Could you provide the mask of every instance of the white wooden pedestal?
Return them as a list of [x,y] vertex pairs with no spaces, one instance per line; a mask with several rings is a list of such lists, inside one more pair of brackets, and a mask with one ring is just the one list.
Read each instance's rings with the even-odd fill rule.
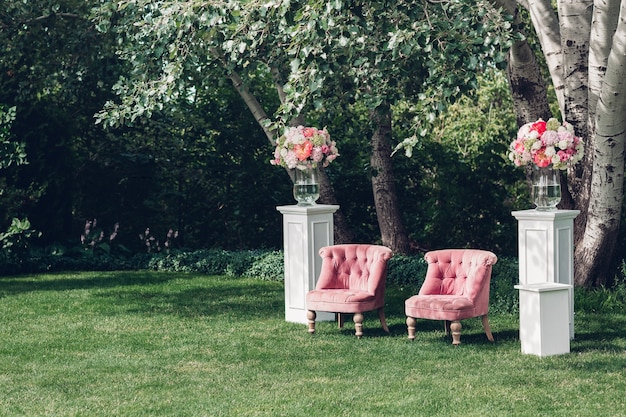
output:
[[[293,205],[289,206],[280,206],[276,209],[283,214],[284,255],[285,293],[285,321],[305,324],[307,323],[305,297],[307,292],[314,289],[321,270],[321,258],[318,253],[321,248],[333,244],[333,214],[340,207],[336,205],[320,205],[302,206]],[[332,321],[336,317],[331,313],[318,312],[316,321]]]
[[568,322],[569,318],[567,307],[571,285],[555,283],[538,283],[540,284],[520,285],[514,287],[519,290],[520,304],[520,331],[521,351],[525,354],[533,354],[542,357],[552,355],[565,354],[570,352],[570,342]]
[[[523,353],[530,353],[542,356],[569,352],[569,341],[574,339],[574,313],[573,220],[579,214],[579,210],[560,210],[548,211],[524,210],[511,213],[518,220],[519,256],[519,285],[514,287],[520,291],[520,337]],[[561,330],[567,335],[567,349],[562,345]],[[561,322],[562,314],[566,317],[566,322]],[[557,326],[563,326],[564,330],[556,329]]]
[[568,301],[569,320],[568,324],[570,340],[574,340],[574,305],[573,280],[574,276],[573,257],[573,221],[580,212],[576,210],[562,210],[548,211],[524,210],[511,213],[518,219],[519,257],[519,285],[525,285],[547,283],[558,283],[570,285]]

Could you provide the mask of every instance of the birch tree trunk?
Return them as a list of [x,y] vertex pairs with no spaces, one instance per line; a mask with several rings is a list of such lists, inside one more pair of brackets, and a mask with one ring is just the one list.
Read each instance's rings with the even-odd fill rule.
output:
[[[562,0],[557,2],[558,16],[552,6],[550,0],[518,0],[519,4],[527,8],[542,48],[559,104],[562,119],[572,123],[577,134],[585,140],[585,157],[576,167],[568,169],[567,192],[561,207],[581,210],[575,222],[574,239],[575,250],[574,254],[575,282],[577,286],[598,286],[610,281],[611,266],[620,225],[624,180],[624,151],[626,139],[626,46],[626,0]],[[538,89],[531,90],[529,99],[522,83],[510,82],[520,124],[534,120],[542,111],[538,104],[534,115],[532,111],[519,112],[535,101],[543,104],[545,92]],[[522,43],[511,49],[509,73],[520,72],[519,79],[534,79],[541,76],[532,65],[522,66],[517,63],[525,47]],[[495,1],[511,11],[511,0]]]
[[610,51],[606,60],[607,64],[595,111],[595,124],[591,188],[585,231],[576,248],[575,257],[577,269],[575,279],[577,285],[596,286],[604,284],[607,279],[607,255],[613,252],[620,226],[624,178],[624,154],[626,138],[626,65],[625,61],[626,53],[626,3],[622,2],[617,26]]

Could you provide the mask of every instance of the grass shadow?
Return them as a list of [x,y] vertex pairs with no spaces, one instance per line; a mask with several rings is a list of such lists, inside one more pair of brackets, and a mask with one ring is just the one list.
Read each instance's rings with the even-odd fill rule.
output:
[[186,317],[204,317],[227,316],[231,319],[249,320],[251,316],[269,318],[275,318],[284,317],[284,291],[281,283],[248,279],[211,279],[207,277],[199,283],[195,283],[191,288],[183,288],[165,291],[159,288],[118,288],[100,292],[97,296],[109,299],[122,311],[137,314],[173,314]]
[[[55,273],[45,274],[0,277],[0,297],[38,291],[61,291],[129,286],[142,285],[157,285],[175,279],[179,279],[185,275],[176,273],[156,273],[152,271],[114,271],[108,272]],[[190,280],[195,276],[189,275]]]
[[587,351],[603,351],[611,353],[622,351],[626,355],[626,334],[624,330],[626,327],[626,314],[577,314],[575,318],[575,335],[574,339],[571,343],[571,351],[575,353],[581,353]]

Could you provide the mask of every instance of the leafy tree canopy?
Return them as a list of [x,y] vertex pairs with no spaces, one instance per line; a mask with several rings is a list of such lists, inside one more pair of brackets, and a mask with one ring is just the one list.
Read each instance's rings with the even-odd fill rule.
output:
[[180,99],[193,100],[198,90],[233,71],[250,76],[261,67],[269,69],[285,93],[275,120],[277,127],[310,106],[319,108],[333,100],[363,100],[369,108],[406,97],[427,102],[434,113],[460,93],[476,87],[476,75],[486,57],[499,65],[505,63],[505,53],[510,45],[509,18],[485,1],[452,0],[436,2],[406,0],[393,2],[383,1],[230,1],[206,2],[197,0],[179,1],[124,0],[103,2],[94,16],[99,30],[115,32],[121,49],[118,55],[132,64],[133,69],[114,86],[120,101],[109,101],[97,116],[98,121],[110,125],[132,122]]

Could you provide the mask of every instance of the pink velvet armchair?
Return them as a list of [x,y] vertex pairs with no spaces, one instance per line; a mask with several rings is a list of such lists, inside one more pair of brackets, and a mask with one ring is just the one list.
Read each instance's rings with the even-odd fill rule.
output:
[[309,291],[306,295],[306,303],[309,334],[313,334],[315,330],[316,311],[337,313],[339,328],[343,327],[344,320],[342,314],[354,314],[355,332],[357,337],[361,337],[363,333],[363,312],[377,310],[382,327],[385,331],[389,332],[384,313],[384,299],[386,284],[387,262],[392,256],[392,251],[388,248],[383,246],[364,244],[344,244],[324,247],[320,249],[319,253],[322,258],[322,265],[320,275],[315,290]]
[[409,339],[415,340],[416,318],[445,321],[446,334],[452,333],[452,343],[456,345],[460,344],[461,326],[460,320],[476,317],[481,317],[485,332],[489,341],[493,342],[493,336],[491,332],[488,320],[490,279],[493,265],[498,261],[496,255],[489,251],[470,249],[447,249],[428,252],[425,256],[428,266],[425,280],[418,294],[409,298],[405,302],[405,313]]

